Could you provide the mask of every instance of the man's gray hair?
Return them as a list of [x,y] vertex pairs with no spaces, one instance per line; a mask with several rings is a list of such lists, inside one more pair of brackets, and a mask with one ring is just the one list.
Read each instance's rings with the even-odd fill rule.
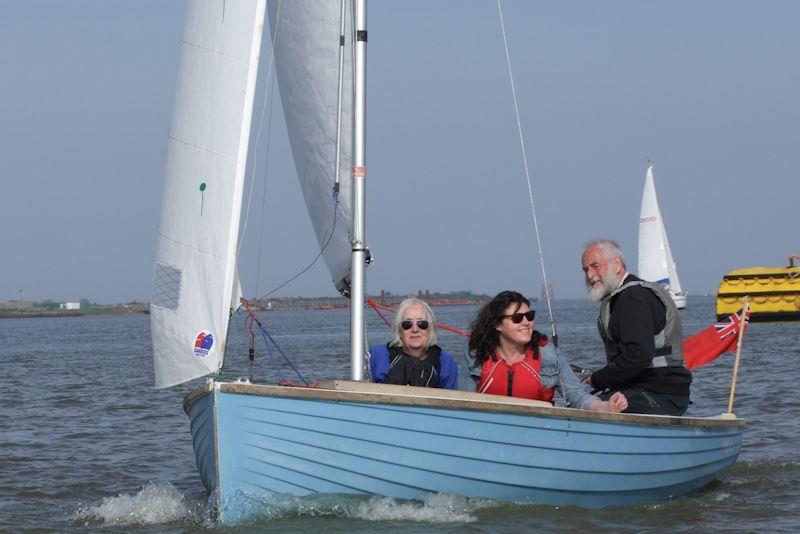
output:
[[605,258],[610,261],[617,257],[619,257],[623,268],[627,270],[624,256],[619,245],[616,241],[604,238],[599,238],[589,241],[584,248],[584,253],[591,247],[596,246],[600,247]]
[[402,301],[398,307],[394,322],[392,329],[395,337],[390,343],[391,346],[399,347],[402,345],[400,336],[401,326],[403,319],[403,315],[407,308],[416,305],[421,306],[424,311],[425,318],[429,323],[429,333],[426,348],[436,344],[437,340],[435,324],[435,317],[431,309],[428,304],[417,298],[411,297]]

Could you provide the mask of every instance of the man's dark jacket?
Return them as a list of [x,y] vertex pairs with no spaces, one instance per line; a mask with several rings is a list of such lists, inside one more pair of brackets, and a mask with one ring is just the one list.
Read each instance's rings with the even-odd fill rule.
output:
[[[605,340],[608,361],[606,366],[592,374],[591,379],[593,386],[600,389],[610,389],[619,390],[633,386],[658,393],[689,396],[689,387],[692,381],[691,374],[685,367],[673,367],[649,368],[656,351],[654,335],[664,329],[666,322],[666,310],[663,303],[651,290],[638,285],[627,288],[611,298],[609,332],[612,340]],[[633,275],[627,275],[622,285],[640,279]]]

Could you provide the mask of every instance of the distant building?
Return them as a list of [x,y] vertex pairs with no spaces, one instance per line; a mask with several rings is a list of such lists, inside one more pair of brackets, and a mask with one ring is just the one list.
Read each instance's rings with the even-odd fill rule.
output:
[[78,310],[82,307],[80,302],[64,302],[60,304],[60,309],[67,310]]

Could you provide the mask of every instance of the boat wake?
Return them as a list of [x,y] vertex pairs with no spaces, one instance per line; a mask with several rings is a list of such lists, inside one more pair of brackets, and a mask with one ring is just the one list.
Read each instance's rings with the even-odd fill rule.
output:
[[193,503],[177,489],[170,484],[162,484],[150,483],[135,495],[121,494],[114,497],[106,497],[98,505],[81,508],[75,513],[73,520],[78,521],[84,521],[87,525],[96,524],[107,526],[135,526],[155,525],[189,521],[193,523],[199,518],[207,515],[204,511],[206,503]]
[[[333,517],[375,521],[407,521],[437,524],[472,523],[478,520],[475,514],[478,510],[500,506],[498,502],[485,499],[471,499],[450,493],[428,494],[423,501],[399,500],[385,497],[332,494],[318,494],[301,497],[279,494],[269,494],[258,496],[248,495],[244,498],[247,502],[235,523],[240,524],[255,523],[265,520],[276,520],[301,517]],[[124,494],[104,498],[99,504],[80,508],[74,515],[73,520],[91,526],[147,526],[175,523],[188,524],[210,528],[214,527],[211,511],[211,499],[206,500],[205,495],[200,499],[183,493],[172,485],[165,483],[150,483],[134,495]]]
[[498,506],[497,502],[485,499],[472,499],[449,493],[428,494],[423,501],[400,500],[386,497],[336,494],[316,494],[302,497],[271,493],[258,496],[240,494],[235,497],[238,501],[235,507],[237,513],[235,518],[230,518],[227,522],[240,525],[265,520],[276,520],[298,516],[311,517],[333,517],[374,521],[408,521],[439,524],[470,523],[478,521],[475,512],[482,509]]
[[399,501],[394,499],[382,497],[373,497],[359,504],[351,513],[349,517],[375,521],[410,521],[436,523],[469,523],[477,521],[477,517],[473,514],[478,510],[498,506],[497,502],[484,499],[470,499],[454,494],[429,494],[422,502],[414,501]]

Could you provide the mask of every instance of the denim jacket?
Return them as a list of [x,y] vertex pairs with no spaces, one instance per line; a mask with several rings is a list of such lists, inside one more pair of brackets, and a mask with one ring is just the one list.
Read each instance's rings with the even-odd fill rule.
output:
[[[542,385],[547,388],[556,388],[570,407],[583,409],[587,409],[592,402],[600,399],[590,393],[591,389],[588,383],[582,383],[571,369],[567,360],[562,356],[558,356],[552,345],[548,344],[539,348],[542,359],[540,376]],[[559,370],[561,375],[559,379]]]

